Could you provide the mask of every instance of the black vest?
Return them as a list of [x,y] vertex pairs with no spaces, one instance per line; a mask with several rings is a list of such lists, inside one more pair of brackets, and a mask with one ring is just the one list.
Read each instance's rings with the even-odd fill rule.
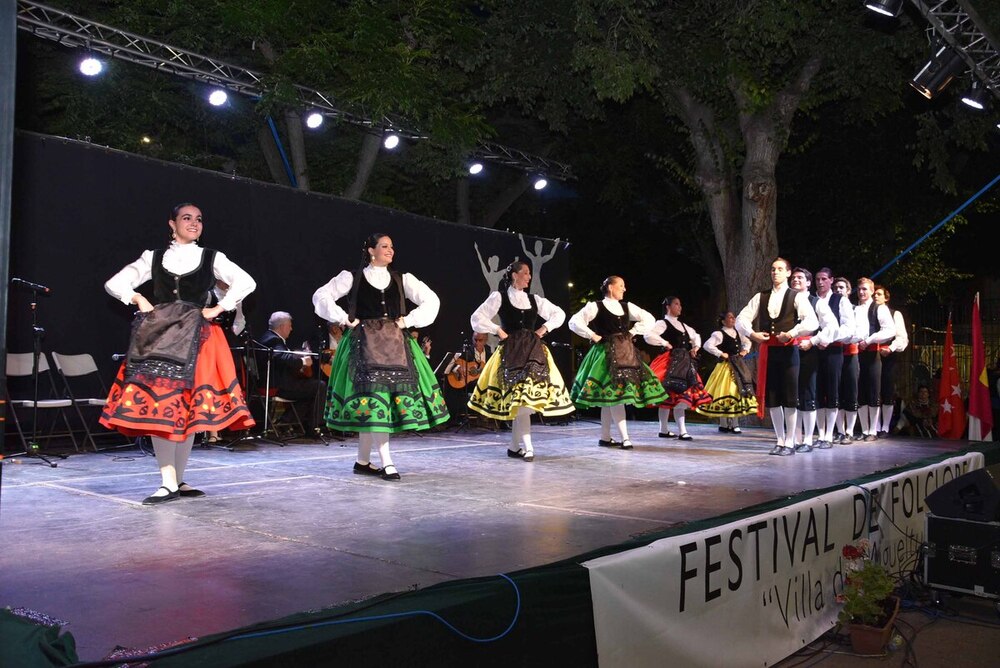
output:
[[[682,331],[677,329],[668,321],[664,319],[666,328],[662,336],[673,348],[680,348],[689,350],[693,347],[688,333],[686,327]],[[684,325],[678,321],[683,326]]]
[[760,297],[757,316],[754,331],[761,332],[767,332],[773,335],[789,331],[796,325],[798,320],[794,304],[796,292],[789,287],[785,293],[778,317],[772,321],[767,308],[771,291],[760,292]]
[[623,315],[618,316],[610,312],[602,301],[597,302],[598,310],[597,316],[589,323],[590,329],[603,338],[616,333],[627,333],[629,329],[628,303],[623,300],[619,302],[623,310]]
[[842,296],[838,293],[832,293],[828,303],[833,313],[838,325],[842,325],[840,318],[840,304]]
[[731,336],[723,330],[718,330],[722,336],[722,341],[717,348],[730,356],[735,356],[739,354],[740,350],[740,343],[738,334],[735,336]]
[[529,300],[529,308],[522,310],[513,305],[505,289],[501,294],[502,300],[498,312],[501,327],[508,333],[518,329],[536,330],[539,326],[537,323],[539,318],[536,299],[534,295],[527,293]]
[[371,285],[362,272],[357,272],[355,275],[352,296],[355,300],[350,311],[359,319],[377,319],[384,318],[395,320],[405,315],[401,276],[396,272],[390,272],[391,279],[389,285],[384,290],[380,290]]
[[157,305],[174,301],[183,301],[205,306],[213,304],[216,300],[213,290],[216,284],[213,267],[216,250],[203,248],[200,266],[186,274],[175,275],[164,268],[162,264],[164,249],[154,250],[151,267],[154,300]]

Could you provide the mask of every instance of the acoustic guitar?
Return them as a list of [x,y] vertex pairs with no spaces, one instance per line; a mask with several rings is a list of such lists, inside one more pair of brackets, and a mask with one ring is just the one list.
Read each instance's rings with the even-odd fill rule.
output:
[[482,371],[483,365],[476,361],[467,361],[459,358],[455,363],[452,369],[447,375],[447,379],[450,386],[456,389],[463,389],[468,385],[477,381],[479,376]]

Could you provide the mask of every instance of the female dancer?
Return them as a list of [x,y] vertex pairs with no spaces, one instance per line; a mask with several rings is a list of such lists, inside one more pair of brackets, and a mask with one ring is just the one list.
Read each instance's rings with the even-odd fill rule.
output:
[[[633,448],[627,432],[625,405],[645,406],[661,404],[667,397],[667,393],[648,366],[640,361],[631,336],[646,333],[655,321],[650,313],[623,299],[626,290],[624,280],[618,276],[608,276],[600,287],[604,298],[599,302],[589,302],[569,320],[569,328],[581,337],[591,340],[594,344],[581,363],[571,390],[571,398],[578,407],[601,406],[601,436],[597,445],[605,447]],[[611,422],[616,424],[621,441],[611,439]]]
[[[402,274],[388,270],[394,256],[392,241],[387,235],[375,233],[363,243],[361,268],[353,272],[344,270],[315,292],[312,298],[316,314],[324,319],[347,327],[332,363],[325,417],[326,425],[333,430],[359,432],[358,456],[353,468],[355,474],[377,476],[385,480],[400,480],[400,475],[393,463],[389,446],[390,434],[411,430],[424,430],[447,421],[449,417],[444,398],[418,342],[404,330],[411,327],[420,328],[430,325],[439,313],[440,301],[434,292],[410,273]],[[382,468],[371,466],[370,457],[373,447],[379,451]],[[346,295],[348,299],[346,311],[335,303]],[[411,312],[406,309],[406,299],[417,305]]]
[[[106,291],[124,303],[139,307],[127,356],[111,390],[99,422],[128,436],[150,435],[163,485],[141,503],[149,506],[185,497],[203,497],[204,493],[185,484],[183,477],[196,432],[246,429],[254,424],[237,381],[233,360],[222,328],[210,322],[224,311],[232,311],[256,286],[254,280],[220,251],[200,247],[197,242],[203,231],[202,213],[197,206],[187,203],[174,207],[169,222],[172,240],[167,250],[148,250],[105,283]],[[154,304],[134,289],[152,278]],[[215,304],[213,289],[219,279],[230,286],[224,297]]]
[[712,398],[711,402],[696,409],[698,414],[720,419],[719,432],[741,433],[738,421],[738,417],[756,414],[758,406],[754,391],[751,369],[744,359],[751,349],[752,344],[750,340],[735,330],[736,315],[731,311],[719,315],[720,329],[713,332],[704,345],[704,350],[721,359],[707,381],[706,391]]
[[[907,348],[909,341],[905,321],[901,312],[890,307],[895,327],[895,337],[884,345],[879,347],[879,353],[882,357],[881,388],[880,426],[876,431],[878,438],[887,437],[891,429],[891,424],[896,398],[895,376],[896,364],[903,351]],[[873,296],[875,304],[889,306],[890,292],[885,286],[876,286]]]
[[[563,380],[542,337],[563,324],[566,312],[543,297],[525,292],[531,282],[531,269],[526,262],[516,261],[508,265],[498,287],[472,315],[471,326],[476,333],[496,334],[501,343],[483,368],[468,406],[488,418],[512,422],[512,444],[507,453],[509,457],[533,461],[534,455],[530,432],[530,416],[536,412],[546,416],[566,415],[575,409]],[[498,314],[500,322],[499,326],[492,321]]]
[[[650,367],[669,393],[667,400],[659,405],[660,438],[678,438],[684,441],[693,440],[686,430],[685,415],[686,408],[697,408],[712,402],[712,397],[705,390],[703,383],[694,366],[694,359],[701,346],[701,338],[697,332],[679,320],[682,310],[681,300],[677,297],[667,296],[662,303],[665,313],[663,320],[658,320],[644,338],[648,344],[664,346],[668,349],[652,361]],[[671,432],[668,425],[672,409],[677,424],[678,434]],[[668,375],[683,379],[673,388],[668,381]],[[672,354],[685,355],[687,359],[676,358],[671,365]],[[683,372],[677,374],[678,368]]]

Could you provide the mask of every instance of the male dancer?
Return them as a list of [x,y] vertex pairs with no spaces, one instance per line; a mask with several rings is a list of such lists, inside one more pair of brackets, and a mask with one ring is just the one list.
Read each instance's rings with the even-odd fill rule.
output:
[[878,429],[882,362],[879,350],[882,345],[892,340],[895,335],[895,324],[888,306],[876,304],[873,300],[874,284],[871,279],[865,277],[858,279],[858,289],[859,303],[855,310],[858,332],[862,339],[859,343],[859,361],[860,371],[858,385],[859,413],[863,434],[863,441],[870,442],[877,440],[876,433]]
[[795,450],[799,453],[810,452],[813,448],[813,435],[817,419],[817,376],[819,360],[819,345],[827,345],[832,342],[837,332],[838,322],[826,303],[809,293],[812,282],[812,274],[806,269],[797,267],[792,270],[790,284],[792,289],[806,294],[818,320],[819,326],[818,331],[805,332],[797,338],[800,357],[799,392],[799,423],[801,427],[801,441],[796,438]]
[[826,266],[816,271],[817,301],[826,303],[832,313],[838,318],[838,329],[831,343],[818,343],[819,353],[819,360],[817,372],[817,423],[819,432],[815,447],[819,449],[826,449],[832,447],[837,417],[840,406],[840,389],[845,347],[855,340],[855,323],[853,306],[847,298],[832,289],[834,280],[832,270]]
[[[853,442],[854,429],[857,420],[858,402],[858,377],[859,373],[858,354],[858,343],[860,339],[856,330],[850,339],[843,341],[843,361],[841,378],[839,403],[840,409],[836,419],[839,433],[832,442],[842,444],[849,444]],[[842,301],[847,301],[853,312],[854,307],[849,300],[852,289],[850,281],[843,277],[836,277],[833,283],[833,291],[841,296]]]

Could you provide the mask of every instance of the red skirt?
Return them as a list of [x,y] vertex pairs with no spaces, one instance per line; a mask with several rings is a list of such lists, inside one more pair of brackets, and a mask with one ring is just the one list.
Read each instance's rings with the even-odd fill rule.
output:
[[[681,403],[687,404],[691,408],[696,408],[712,402],[712,397],[705,391],[703,382],[699,375],[695,373],[696,382],[681,393],[672,392],[668,390],[668,399],[657,406],[664,408],[672,408]],[[670,366],[670,355],[673,349],[669,349],[650,362],[650,367],[659,381],[662,383]]]
[[192,389],[179,389],[124,382],[125,363],[121,367],[109,394],[106,406],[99,420],[102,425],[130,437],[149,435],[180,442],[193,433],[226,429],[243,430],[254,425],[236,376],[234,362],[222,329],[213,323],[208,336],[199,349],[195,367],[194,382]]

